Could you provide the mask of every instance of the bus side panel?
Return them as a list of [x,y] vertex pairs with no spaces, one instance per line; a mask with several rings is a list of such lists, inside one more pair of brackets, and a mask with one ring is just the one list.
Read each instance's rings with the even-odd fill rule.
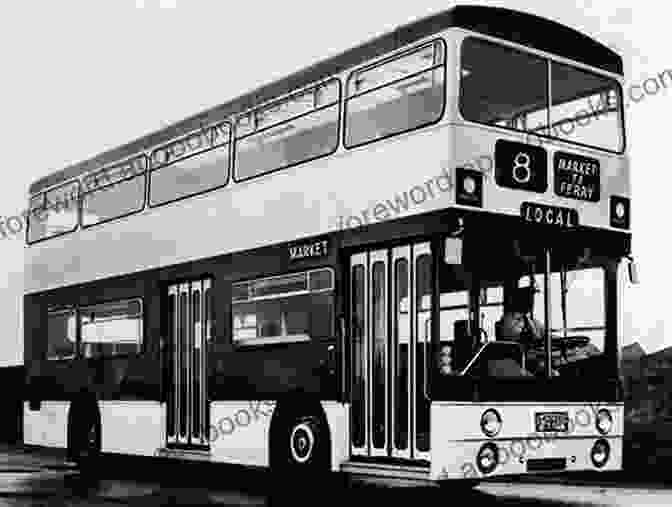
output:
[[165,441],[165,430],[166,406],[157,401],[113,401],[105,400],[98,403],[101,414],[101,450],[105,452],[134,455],[153,456],[158,448],[164,447]]
[[50,447],[65,448],[67,445],[67,420],[70,403],[62,401],[48,401],[42,403],[39,410],[31,410],[28,402],[24,403],[23,415],[24,435],[24,444]]
[[329,401],[325,401],[321,404],[326,415],[331,441],[331,467],[332,471],[339,471],[342,464],[349,459],[350,455],[349,416],[349,405],[341,403]]
[[325,340],[312,342],[270,345],[211,353],[208,359],[210,372],[209,379],[209,396],[212,401],[226,400],[277,399],[286,393],[299,392],[318,395],[323,399],[335,400],[337,396],[337,377],[335,369],[331,367],[327,349],[331,345],[335,345],[335,340]]
[[104,400],[159,400],[160,390],[160,369],[155,358],[144,355],[120,357],[93,360],[89,359],[58,361],[32,361],[28,378],[29,386],[28,399],[38,401],[50,400],[55,401],[70,401],[83,391],[96,393],[97,398]]
[[211,414],[210,441],[212,456],[214,461],[236,464],[258,466],[264,467],[269,466],[269,442],[270,428],[274,406],[274,402],[268,400],[256,401],[217,401],[210,405]]

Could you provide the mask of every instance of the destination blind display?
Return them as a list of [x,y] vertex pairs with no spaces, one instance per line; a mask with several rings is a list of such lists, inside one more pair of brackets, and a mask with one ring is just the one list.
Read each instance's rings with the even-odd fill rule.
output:
[[555,226],[568,229],[574,228],[579,225],[579,217],[576,209],[540,204],[532,202],[522,202],[520,210],[521,216],[524,222],[545,225]]
[[548,167],[547,151],[542,147],[500,139],[495,143],[495,179],[497,184],[503,187],[532,192],[543,193],[547,192]]
[[556,152],[554,156],[555,190],[556,195],[562,197],[585,201],[596,202],[600,201],[600,167],[599,160],[594,159],[564,152]]

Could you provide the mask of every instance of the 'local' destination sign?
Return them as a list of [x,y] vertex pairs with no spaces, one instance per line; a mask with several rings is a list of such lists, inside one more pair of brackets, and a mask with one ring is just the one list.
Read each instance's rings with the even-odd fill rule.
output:
[[577,227],[579,224],[578,210],[574,209],[540,204],[532,202],[522,202],[520,211],[522,219],[528,223],[556,226],[567,229],[572,229]]
[[554,156],[555,190],[556,195],[567,198],[593,202],[598,202],[600,199],[600,165],[599,160],[564,152],[556,152]]

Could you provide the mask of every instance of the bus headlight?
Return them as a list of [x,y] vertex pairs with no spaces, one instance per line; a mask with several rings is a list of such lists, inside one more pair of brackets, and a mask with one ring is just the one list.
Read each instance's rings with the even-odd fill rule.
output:
[[601,440],[596,441],[591,451],[591,460],[595,467],[600,468],[604,466],[607,462],[609,458],[610,454],[610,447],[607,441],[603,439],[599,439]]
[[491,473],[496,467],[498,463],[498,450],[496,445],[492,442],[488,442],[481,447],[476,458],[476,464],[481,473],[485,475]]
[[610,432],[613,426],[613,421],[612,417],[610,413],[607,409],[602,409],[598,411],[596,418],[596,427],[600,434],[605,435]]
[[502,426],[502,421],[501,417],[497,411],[493,409],[487,409],[483,414],[481,418],[481,428],[484,434],[489,437],[493,437],[497,435],[500,431]]

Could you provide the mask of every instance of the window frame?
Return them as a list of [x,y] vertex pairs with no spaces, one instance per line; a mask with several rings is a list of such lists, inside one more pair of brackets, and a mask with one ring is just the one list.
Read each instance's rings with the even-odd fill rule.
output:
[[[239,339],[235,338],[234,313],[233,309],[235,305],[269,301],[307,295],[327,293],[335,294],[336,280],[336,274],[334,268],[330,266],[323,266],[299,271],[286,272],[282,274],[235,281],[231,283],[231,294],[229,300],[229,304],[231,308],[231,341],[234,347],[241,348],[279,344],[299,343],[312,341],[313,337],[306,333]],[[244,300],[233,301],[233,286],[249,284],[306,273],[306,289],[302,290],[264,296],[250,297]],[[322,271],[328,271],[331,275],[331,283],[329,288],[310,289],[310,274]],[[332,330],[335,319],[334,314],[337,303],[333,300],[332,323]]]
[[[334,76],[302,88],[280,98],[273,99],[249,109],[242,113],[236,114],[232,122],[231,141],[232,147],[232,178],[235,183],[241,183],[262,177],[306,163],[333,155],[339,149],[341,137],[341,126],[343,114],[343,86],[339,77]],[[239,177],[237,160],[238,156],[238,142],[245,139],[307,116],[316,112],[328,109],[337,105],[336,122],[336,141],[332,149],[326,153],[246,177]],[[245,116],[283,103],[318,88],[327,86],[336,82],[338,92],[336,100],[329,104],[321,106],[271,125],[262,128],[250,133],[237,137],[237,124],[239,119]]]
[[[612,76],[598,72],[591,68],[580,65],[570,60],[557,59],[534,52],[529,48],[523,48],[479,36],[469,35],[461,39],[456,68],[456,74],[459,82],[458,91],[458,110],[462,121],[491,128],[500,129],[522,135],[531,135],[551,141],[600,151],[616,155],[624,155],[627,149],[627,144],[625,124],[625,113],[623,88],[620,82]],[[463,111],[464,80],[461,74],[465,43],[476,40],[480,43],[506,49],[528,57],[544,60],[546,64],[546,125],[545,129],[549,133],[543,133],[542,131],[522,130],[500,125],[484,123],[467,118]],[[613,81],[619,96],[619,124],[621,140],[621,149],[617,151],[592,145],[561,138],[550,135],[551,129],[550,118],[552,106],[552,64],[563,65],[600,78]]]
[[[138,357],[146,352],[146,327],[144,299],[141,297],[131,297],[129,298],[111,299],[99,301],[94,303],[83,305],[76,304],[72,305],[61,305],[47,308],[47,320],[50,314],[55,314],[73,312],[75,319],[75,339],[74,346],[75,352],[72,357],[64,358],[50,358],[45,355],[45,360],[50,361],[69,361],[77,359],[96,360],[103,360],[134,357]],[[104,355],[92,357],[85,357],[82,353],[82,313],[83,309],[109,304],[129,302],[136,301],[140,303],[140,316],[142,333],[139,350],[136,352],[120,354]],[[47,329],[47,344],[49,338]],[[48,355],[48,347],[46,352]]]
[[[89,360],[101,360],[122,358],[135,357],[142,355],[145,351],[146,344],[145,311],[144,302],[142,297],[134,297],[130,298],[112,299],[85,305],[77,305],[77,340],[78,357]],[[141,335],[139,344],[139,350],[135,352],[119,354],[103,355],[91,357],[84,356],[82,352],[82,347],[84,343],[82,339],[82,314],[84,309],[109,304],[115,304],[129,302],[134,302],[136,300],[140,306],[140,323]]]
[[[569,333],[576,333],[602,331],[604,335],[602,346],[600,352],[603,356],[604,350],[607,344],[607,335],[608,321],[607,317],[608,311],[608,299],[609,295],[607,266],[597,263],[588,267],[568,271],[567,273],[573,272],[580,273],[583,271],[595,270],[599,272],[601,281],[600,288],[602,293],[601,298],[601,302],[602,312],[600,316],[601,325],[571,325],[568,321],[568,326],[565,330]],[[563,333],[563,328],[549,327],[550,333]],[[566,298],[568,302],[571,300],[571,287],[568,287]],[[555,274],[560,278],[560,271],[554,271],[549,278],[549,282]],[[561,294],[551,294],[552,299],[560,298]],[[558,280],[558,286],[561,281]],[[567,316],[569,322],[569,313]]]
[[[82,190],[79,199],[79,224],[81,229],[88,229],[95,226],[124,218],[131,215],[141,212],[145,209],[147,201],[148,179],[149,160],[145,153],[142,153],[128,158],[121,162],[116,162],[98,170],[87,173],[81,177],[80,186],[84,187],[84,181],[88,178],[94,178],[97,174],[102,174],[135,159],[143,159],[145,165],[144,170],[134,175],[125,177],[116,181],[99,186],[87,191]],[[91,224],[84,224],[84,202],[85,196],[96,192],[105,189],[136,179],[137,178],[144,178],[143,193],[141,205],[138,208],[126,213],[95,222]]]
[[[31,245],[75,232],[80,226],[81,222],[80,210],[81,194],[81,183],[79,179],[73,179],[37,193],[29,197],[29,201],[28,212],[26,222],[26,244]],[[74,184],[77,189],[77,199],[75,199],[76,213],[76,222],[73,227],[69,229],[56,234],[46,236],[30,242],[30,223],[33,212],[30,204],[30,200],[40,195],[42,199],[42,212],[46,211],[46,197],[48,193]]]
[[[47,347],[45,351],[45,360],[51,362],[73,361],[80,358],[79,341],[79,313],[76,305],[62,305],[64,306],[48,307],[46,313],[47,317],[46,319],[47,323],[46,338]],[[70,357],[63,358],[49,357],[49,332],[48,328],[49,324],[48,321],[50,316],[56,314],[66,314],[71,312],[73,314],[75,321],[75,333],[74,350],[74,354]]]
[[[30,239],[30,225],[34,209],[43,209],[46,195],[46,192],[41,191],[36,194],[29,195],[28,200],[28,215],[26,221],[25,241],[27,245],[31,245],[50,238],[51,237],[45,237],[32,241]],[[34,208],[30,205],[32,200],[40,196],[42,203],[40,204],[40,208]]]
[[[230,182],[233,169],[233,126],[230,120],[228,119],[203,128],[199,128],[186,135],[173,139],[154,148],[149,152],[148,159],[146,199],[146,207],[152,209],[171,204],[176,202],[195,197],[226,187]],[[163,169],[174,165],[182,161],[190,159],[218,149],[226,148],[227,152],[226,176],[221,184],[216,186],[192,193],[166,201],[162,201],[155,204],[152,203],[152,174]],[[210,148],[195,152],[187,156],[153,167],[153,157],[154,153],[178,142],[182,140],[187,140],[197,132],[205,130],[209,130],[212,137],[219,127],[225,124],[228,128],[227,140],[221,144],[215,145],[212,139]]]
[[[345,149],[351,150],[387,139],[429,127],[442,121],[445,116],[448,101],[446,95],[448,75],[447,68],[447,47],[444,39],[439,37],[421,43],[378,61],[350,71],[345,82],[345,93],[343,97],[343,121],[342,144]],[[442,110],[435,120],[424,124],[363,142],[350,145],[347,143],[348,121],[348,102],[352,99],[371,93],[405,80],[413,78],[425,73],[441,69],[443,73],[442,100]],[[423,49],[437,44],[442,47],[443,55],[443,63],[432,65],[425,69],[403,77],[399,79],[393,80],[356,94],[348,95],[350,82],[358,74],[390,63],[422,50]]]
[[[600,150],[619,155],[624,154],[626,150],[625,106],[623,97],[624,93],[620,82],[612,77],[599,73],[587,68],[579,67],[572,63],[568,63],[548,58],[548,81],[550,89],[549,99],[548,118],[548,137],[555,140],[587,148]],[[616,112],[619,117],[618,125],[620,129],[619,134],[621,138],[621,150],[612,150],[605,148],[575,141],[569,140],[562,138],[549,135],[553,126],[550,120],[552,119],[553,105],[552,100],[553,64],[564,66],[593,76],[612,81],[615,85],[618,95],[618,105],[619,109]],[[575,116],[571,121],[575,121],[580,128],[579,117]],[[568,121],[562,121],[563,124]]]

